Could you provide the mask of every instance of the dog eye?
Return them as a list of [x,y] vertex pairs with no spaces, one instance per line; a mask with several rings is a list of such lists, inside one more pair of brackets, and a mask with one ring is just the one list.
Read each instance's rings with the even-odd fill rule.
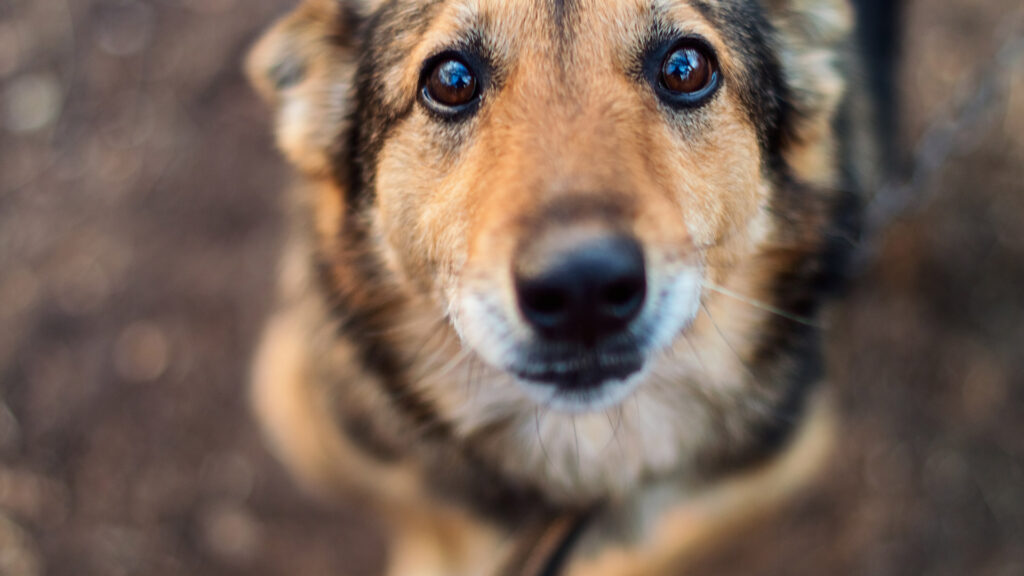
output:
[[462,108],[473,102],[478,97],[478,81],[476,76],[467,64],[456,58],[448,58],[437,62],[427,74],[423,90],[423,96],[428,103],[450,110]]
[[716,61],[710,49],[695,43],[683,43],[669,50],[661,63],[658,80],[660,90],[665,98],[675,105],[695,106],[703,103],[713,94],[719,84],[719,73]]

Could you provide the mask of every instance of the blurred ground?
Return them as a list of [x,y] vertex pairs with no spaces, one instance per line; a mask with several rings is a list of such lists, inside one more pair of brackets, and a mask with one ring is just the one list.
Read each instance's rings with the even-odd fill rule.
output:
[[[281,0],[4,0],[0,5],[0,575],[363,575],[380,571],[382,542],[370,518],[356,510],[323,510],[301,498],[265,451],[246,412],[244,388],[247,364],[268,300],[281,221],[277,203],[288,174],[271,147],[266,113],[239,76],[239,58],[260,29],[289,3]],[[832,322],[831,360],[844,420],[842,447],[824,480],[770,526],[754,527],[726,552],[710,552],[693,567],[692,574],[822,575],[826,574],[1022,576],[1024,571],[1024,69],[1003,70],[1010,95],[958,140],[959,150],[928,182],[934,199],[889,227],[874,258]],[[971,77],[990,65],[1013,21],[1022,22],[1019,0],[911,1],[902,89],[905,148],[910,146]]]

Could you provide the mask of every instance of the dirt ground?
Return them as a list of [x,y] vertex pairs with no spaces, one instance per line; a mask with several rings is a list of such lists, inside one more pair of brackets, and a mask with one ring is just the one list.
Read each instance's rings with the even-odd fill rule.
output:
[[[232,575],[372,575],[382,568],[384,542],[372,518],[357,507],[327,510],[301,497],[264,449],[247,413],[244,389],[248,360],[269,302],[282,219],[278,202],[289,175],[271,145],[266,112],[239,75],[239,59],[260,29],[290,3],[277,0],[5,0],[0,3],[0,576]],[[710,551],[687,571],[695,575],[1024,575],[1024,61],[995,66],[995,54],[1024,22],[1020,0],[915,0],[908,10],[901,84],[901,147],[910,151],[928,127],[944,126],[946,103],[973,90],[971,79],[994,67],[998,96],[956,140],[954,153],[922,183],[929,199],[887,228],[846,299],[830,320],[830,367],[843,418],[842,443],[824,479],[773,522],[746,531],[727,551]]]

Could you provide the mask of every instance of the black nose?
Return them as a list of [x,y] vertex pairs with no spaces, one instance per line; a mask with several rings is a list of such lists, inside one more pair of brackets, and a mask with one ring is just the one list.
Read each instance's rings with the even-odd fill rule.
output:
[[643,251],[635,239],[621,234],[603,233],[588,236],[576,242],[546,241],[535,242],[519,253],[514,268],[514,278],[519,307],[528,323],[541,334],[549,339],[590,343],[623,331],[642,310],[646,295],[646,278]]

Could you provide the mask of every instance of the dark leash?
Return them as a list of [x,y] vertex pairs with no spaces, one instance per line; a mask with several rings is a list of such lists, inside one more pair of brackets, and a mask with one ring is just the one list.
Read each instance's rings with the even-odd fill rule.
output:
[[558,576],[562,575],[574,548],[579,541],[594,515],[594,510],[580,513],[568,513],[542,524],[527,533],[520,543],[509,562],[497,575],[501,576]]

